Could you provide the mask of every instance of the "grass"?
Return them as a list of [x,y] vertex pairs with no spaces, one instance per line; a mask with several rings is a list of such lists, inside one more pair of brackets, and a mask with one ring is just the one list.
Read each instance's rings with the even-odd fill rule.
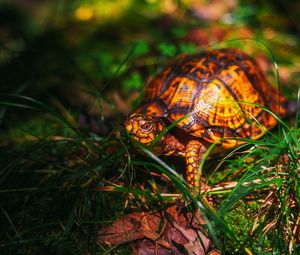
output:
[[[40,118],[26,126],[11,130],[12,134],[23,132],[25,141],[13,149],[8,149],[10,145],[2,146],[1,151],[1,224],[6,231],[2,232],[0,248],[6,254],[26,251],[33,254],[42,252],[45,248],[51,253],[83,253],[86,249],[102,254],[104,250],[108,253],[119,254],[128,251],[128,247],[98,247],[96,243],[97,233],[100,226],[111,223],[120,216],[134,210],[148,210],[160,207],[164,204],[174,201],[174,197],[161,195],[170,192],[181,192],[194,201],[195,206],[201,210],[207,220],[209,233],[214,237],[219,249],[232,254],[244,249],[250,254],[280,254],[284,253],[297,254],[299,249],[295,232],[299,220],[299,130],[298,116],[292,129],[283,122],[278,131],[268,133],[264,138],[257,141],[248,141],[247,150],[236,151],[228,158],[220,159],[225,169],[215,177],[215,171],[211,171],[205,175],[210,182],[218,185],[222,181],[236,181],[233,186],[211,192],[219,200],[214,209],[202,201],[195,200],[188,190],[182,177],[173,168],[147,150],[143,150],[150,158],[139,156],[131,145],[123,131],[118,135],[112,133],[106,138],[92,133],[76,132],[66,119],[57,112],[32,99],[26,98],[28,103],[38,105],[39,111],[45,111],[53,125],[57,125],[57,129],[33,130],[40,127]],[[4,102],[5,105],[21,106]],[[167,184],[167,189],[162,187]]]
[[[32,32],[35,24],[30,23],[11,10],[10,14],[15,18],[15,23],[7,21],[5,29],[10,32],[22,24],[22,35],[14,34],[1,46],[0,63],[1,88],[0,93],[0,226],[0,254],[7,254],[118,254],[131,254],[130,245],[110,246],[97,245],[97,232],[101,226],[110,224],[122,216],[134,211],[157,210],[173,203],[177,194],[183,194],[191,203],[188,208],[192,211],[199,207],[207,223],[207,231],[217,247],[226,254],[299,254],[299,224],[300,198],[299,171],[300,167],[299,114],[290,124],[286,120],[260,140],[248,142],[239,149],[232,151],[226,156],[212,156],[212,161],[208,156],[202,166],[205,179],[213,188],[208,194],[214,202],[211,206],[201,197],[195,198],[187,187],[181,170],[185,167],[183,161],[171,158],[157,157],[145,148],[137,148],[130,141],[123,127],[124,119],[140,101],[143,83],[149,75],[156,73],[171,58],[178,53],[198,51],[199,46],[181,40],[190,27],[201,27],[200,21],[185,19],[157,28],[158,19],[141,16],[130,10],[115,23],[109,22],[101,24],[73,22],[60,20],[54,25]],[[272,61],[275,65],[274,56],[283,62],[297,62],[297,51],[286,41],[283,45],[276,41],[271,45],[280,52],[283,47],[291,51],[293,57],[288,57],[281,52],[283,60],[274,53]],[[260,31],[255,34],[255,43],[250,43],[246,40],[235,40],[241,47],[256,53],[258,40],[264,39]],[[291,90],[290,98],[296,98],[298,80],[291,80],[287,89],[281,84],[283,90]],[[244,4],[237,10],[246,23],[248,18],[241,13],[248,6]],[[237,33],[230,36],[234,40],[239,37]],[[265,17],[260,13],[256,13],[258,18]],[[242,24],[237,24],[238,32]],[[279,38],[287,38],[280,33]],[[143,9],[147,5],[140,3]],[[61,9],[66,9],[67,3]]]

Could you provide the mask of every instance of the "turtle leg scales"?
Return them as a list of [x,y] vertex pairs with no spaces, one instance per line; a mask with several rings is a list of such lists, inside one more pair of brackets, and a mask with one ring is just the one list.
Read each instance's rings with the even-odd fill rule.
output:
[[194,140],[190,140],[186,146],[185,156],[186,162],[186,179],[192,189],[200,189],[200,187],[201,181],[200,183],[201,175],[201,169],[199,169],[200,163],[206,150],[206,148],[200,141]]

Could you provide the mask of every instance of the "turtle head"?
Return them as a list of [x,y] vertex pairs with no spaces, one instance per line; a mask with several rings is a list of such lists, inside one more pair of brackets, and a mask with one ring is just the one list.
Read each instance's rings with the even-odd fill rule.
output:
[[150,144],[155,138],[164,128],[164,124],[162,120],[158,118],[152,117],[147,115],[134,113],[127,119],[125,123],[125,127],[127,131],[132,137],[133,139],[142,144],[146,146]]

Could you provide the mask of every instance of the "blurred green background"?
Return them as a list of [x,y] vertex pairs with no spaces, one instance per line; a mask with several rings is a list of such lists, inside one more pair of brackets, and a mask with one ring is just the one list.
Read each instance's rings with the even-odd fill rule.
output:
[[[236,0],[224,1],[219,0],[209,1],[186,0],[182,1],[169,0],[157,1],[153,0],[77,1],[66,1],[2,0],[0,7],[1,30],[0,39],[1,45],[0,58],[1,92],[28,95],[46,102],[54,98],[70,109],[91,107],[91,97],[98,93],[105,97],[110,91],[124,103],[125,107],[116,107],[126,115],[131,111],[131,102],[134,91],[141,91],[147,78],[155,73],[172,57],[183,52],[195,52],[209,47],[236,46],[243,48],[247,53],[254,55],[260,60],[266,69],[270,68],[260,52],[268,55],[266,48],[256,41],[263,41],[270,47],[278,62],[284,66],[279,70],[285,88],[295,91],[292,86],[298,82],[297,78],[299,71],[299,49],[298,44],[300,29],[298,1],[240,1]],[[99,104],[93,108],[99,115]],[[6,118],[1,118],[4,126]],[[246,38],[255,40],[240,40]],[[231,39],[236,41],[228,43]]]

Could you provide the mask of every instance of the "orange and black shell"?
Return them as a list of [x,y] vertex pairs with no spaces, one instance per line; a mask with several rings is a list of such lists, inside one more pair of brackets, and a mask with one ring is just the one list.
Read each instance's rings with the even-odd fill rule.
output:
[[277,123],[276,118],[266,110],[266,108],[281,116],[285,115],[285,109],[280,105],[286,101],[268,81],[256,62],[246,54],[236,49],[221,49],[217,50],[204,51],[194,55],[182,55],[178,57],[149,83],[146,87],[144,102],[136,112],[167,119],[170,123],[187,116],[176,125],[194,137],[198,137],[210,142],[220,142],[226,149],[237,145],[236,139],[229,138],[247,138],[256,139],[262,136],[268,130],[274,127]]

